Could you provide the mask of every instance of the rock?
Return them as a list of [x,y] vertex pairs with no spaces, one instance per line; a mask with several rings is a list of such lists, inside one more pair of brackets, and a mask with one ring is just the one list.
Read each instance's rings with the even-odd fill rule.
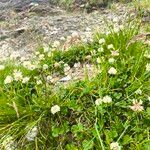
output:
[[[61,41],[65,43],[65,38],[69,36],[75,31],[79,32],[81,36],[84,41],[91,41],[92,32],[98,29],[103,32],[105,32],[106,28],[104,21],[104,17],[109,21],[113,20],[113,18],[118,18],[120,25],[124,20],[126,18],[121,15],[126,13],[126,11],[120,15],[119,13],[112,12],[111,10],[107,9],[103,11],[102,10],[98,10],[92,13],[88,14],[83,13],[79,12],[74,13],[69,13],[62,9],[48,3],[48,0],[34,0],[34,4],[31,0],[22,1],[24,0],[15,0],[11,1],[7,0],[3,0],[3,2],[0,2],[0,8],[5,5],[7,5],[9,9],[0,11],[0,16],[2,16],[3,21],[0,25],[0,47],[4,41],[9,50],[0,49],[0,53],[1,57],[4,53],[7,53],[3,56],[10,56],[8,55],[14,51],[19,51],[23,55],[31,54],[28,57],[32,56],[33,50],[36,50],[37,46],[43,43],[49,44],[56,40]],[[15,12],[14,9],[19,6],[19,7],[24,9],[23,4],[27,6],[25,10],[21,12]],[[7,12],[5,14],[1,12]]]

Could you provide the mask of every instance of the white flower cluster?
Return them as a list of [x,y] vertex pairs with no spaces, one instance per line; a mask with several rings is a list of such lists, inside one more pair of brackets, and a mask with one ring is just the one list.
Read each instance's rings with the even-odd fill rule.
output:
[[105,43],[105,39],[103,38],[99,40],[99,44],[104,44]]
[[136,94],[142,95],[142,91],[143,90],[139,89],[135,91],[135,95]]
[[5,68],[5,66],[4,65],[0,65],[0,71],[4,70]]
[[38,133],[38,129],[37,126],[33,127],[26,135],[26,139],[29,141],[34,141],[34,140]]
[[48,69],[48,65],[46,64],[43,65],[43,70],[47,70]]
[[37,68],[38,68],[38,61],[37,64],[34,64],[29,61],[24,61],[23,64],[23,66],[29,70],[33,70]]
[[2,146],[5,150],[17,150],[17,144],[14,140],[12,136],[9,136],[3,141]]
[[13,77],[11,76],[7,76],[4,81],[4,84],[11,84],[9,83],[13,82]]
[[115,59],[113,58],[109,58],[108,61],[110,63],[114,63],[115,61]]
[[120,147],[118,142],[114,142],[110,144],[110,150],[121,150],[121,145]]
[[95,101],[95,105],[97,105],[97,106],[103,103],[111,103],[112,102],[112,98],[109,96],[107,95],[102,98],[100,98]]
[[7,75],[4,81],[4,84],[9,84],[13,82],[14,81],[21,81],[23,83],[27,83],[30,79],[30,77],[23,77],[22,72],[19,70],[14,70],[13,75],[13,76],[8,75],[8,77]]
[[23,78],[22,72],[18,70],[14,70],[13,77],[14,75],[14,80],[17,81],[21,81]]
[[60,111],[60,107],[57,105],[55,105],[51,107],[51,113],[54,114]]
[[64,73],[67,74],[68,74],[69,69],[70,71],[70,66],[68,64],[64,64]]
[[142,105],[143,103],[141,99],[139,102],[135,99],[134,99],[132,103],[133,103],[133,105],[128,107],[131,107],[129,108],[136,112],[140,112],[144,110],[144,107]]
[[149,62],[146,66],[146,71],[148,71],[149,73],[150,69],[150,64]]
[[108,71],[108,72],[110,75],[114,75],[118,72],[117,71],[114,67],[111,67]]
[[114,49],[114,48],[113,44],[111,44],[106,47],[109,49]]

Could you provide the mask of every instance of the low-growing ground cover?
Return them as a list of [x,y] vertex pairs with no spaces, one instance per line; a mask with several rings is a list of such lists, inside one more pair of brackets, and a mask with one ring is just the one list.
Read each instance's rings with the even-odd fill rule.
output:
[[[110,149],[115,150],[123,149],[140,150],[148,150],[150,143],[149,131],[150,111],[150,49],[148,44],[135,38],[138,34],[140,24],[131,22],[126,26],[121,26],[117,30],[110,27],[110,31],[106,34],[96,33],[92,41],[85,43],[79,41],[73,46],[61,48],[58,42],[51,46],[44,46],[39,48],[32,60],[26,60],[23,56],[20,62],[6,61],[1,63],[0,68],[0,142],[1,149],[28,149],[26,150],[34,149],[49,150],[53,149],[80,150],[88,150],[92,149],[101,150],[106,150]],[[77,37],[77,32],[72,36]]]

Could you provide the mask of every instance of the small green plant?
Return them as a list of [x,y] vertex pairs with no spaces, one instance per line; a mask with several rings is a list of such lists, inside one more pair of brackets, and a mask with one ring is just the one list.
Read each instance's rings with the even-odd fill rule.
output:
[[11,62],[2,62],[0,66],[0,149],[17,149],[22,150],[39,149],[44,150],[48,149],[85,150],[104,150],[109,149],[113,150],[126,149],[135,150],[133,149],[148,150],[150,143],[149,137],[150,105],[150,54],[149,46],[140,41],[131,42],[134,37],[138,34],[139,26],[131,23],[126,27],[120,27],[117,31],[110,27],[110,33],[104,34],[96,33],[93,42],[85,43],[80,43],[65,50],[50,46],[42,46],[31,61],[21,59],[21,63]]

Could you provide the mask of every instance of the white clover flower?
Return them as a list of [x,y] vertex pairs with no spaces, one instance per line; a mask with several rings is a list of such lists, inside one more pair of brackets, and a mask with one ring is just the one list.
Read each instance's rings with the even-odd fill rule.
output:
[[31,62],[29,61],[23,61],[23,66],[26,68],[31,65]]
[[148,100],[150,101],[150,96],[148,96]]
[[120,31],[120,28],[118,27],[114,27],[113,31],[114,29],[114,33],[115,31],[116,33]]
[[121,150],[121,147],[120,147],[118,142],[114,142],[110,144],[110,149],[113,150]]
[[49,83],[52,79],[52,76],[50,75],[49,74],[46,78],[46,79]]
[[81,66],[80,62],[76,63],[74,65],[75,68],[79,68]]
[[98,64],[102,62],[102,60],[98,57],[96,60],[96,61]]
[[44,54],[40,54],[39,56],[39,60],[44,60],[44,56],[45,58]]
[[96,53],[95,49],[94,51],[93,49],[91,52],[92,55],[95,55]]
[[150,58],[150,54],[147,50],[147,52],[145,52],[144,56],[149,59]]
[[66,73],[70,70],[70,66],[68,64],[64,64],[64,72]]
[[29,77],[25,77],[22,79],[22,83],[26,83],[31,79]]
[[14,70],[13,77],[14,75],[14,80],[19,81],[21,81],[23,77],[22,72],[17,70]]
[[5,66],[4,65],[0,65],[0,71],[4,70],[5,68]]
[[111,44],[106,47],[109,49],[114,49],[114,48],[113,44]]
[[133,105],[128,107],[131,107],[129,108],[136,112],[140,112],[144,110],[144,106],[143,108],[142,103],[143,103],[141,99],[139,102],[135,99],[134,99],[132,103],[133,103]]
[[46,64],[43,65],[43,70],[44,70],[48,69],[48,65]]
[[97,105],[97,106],[101,104],[102,104],[103,100],[100,98],[95,101],[95,105]]
[[60,66],[60,63],[56,62],[55,61],[54,66],[56,68]]
[[114,75],[118,72],[117,71],[114,67],[111,67],[108,71],[109,74]]
[[146,66],[146,71],[150,71],[150,64],[149,62]]
[[38,129],[37,126],[33,127],[26,135],[26,139],[29,141],[34,141],[34,140],[38,133]]
[[24,61],[23,64],[24,67],[30,70],[33,70],[37,68],[37,65],[32,64],[30,61]]
[[102,101],[105,103],[111,103],[112,102],[112,98],[109,96],[107,95],[103,97]]
[[36,54],[34,55],[39,55],[41,53],[38,51],[34,53]]
[[108,35],[112,33],[110,31],[106,31],[106,35]]
[[44,53],[48,52],[49,51],[49,47],[48,46],[44,46],[43,49],[44,49]]
[[58,41],[54,41],[53,45],[51,46],[54,48],[56,48],[60,46],[60,42]]
[[51,51],[49,51],[47,55],[49,56],[47,57],[51,57],[53,55]]
[[103,47],[99,47],[101,48],[98,48],[98,52],[104,52],[104,48]]
[[37,80],[36,84],[39,85],[43,84],[42,83],[42,81],[41,80]]
[[51,113],[54,114],[60,111],[60,107],[57,105],[55,105],[51,107]]
[[91,55],[87,55],[85,58],[88,60],[89,60],[93,57]]
[[142,95],[142,91],[143,90],[139,89],[135,91],[135,95],[136,94]]
[[105,39],[103,38],[99,40],[99,44],[101,44],[105,43]]
[[121,25],[118,27],[122,30],[125,28],[123,27],[125,26]]
[[111,55],[114,56],[119,56],[119,52],[117,51],[111,51]]
[[7,76],[4,81],[5,84],[9,84],[9,83],[13,82],[13,77],[11,76]]
[[12,136],[8,136],[2,143],[2,147],[6,150],[17,150],[17,144],[13,138]]
[[115,61],[115,59],[113,58],[109,58],[108,61],[110,63],[114,63]]

